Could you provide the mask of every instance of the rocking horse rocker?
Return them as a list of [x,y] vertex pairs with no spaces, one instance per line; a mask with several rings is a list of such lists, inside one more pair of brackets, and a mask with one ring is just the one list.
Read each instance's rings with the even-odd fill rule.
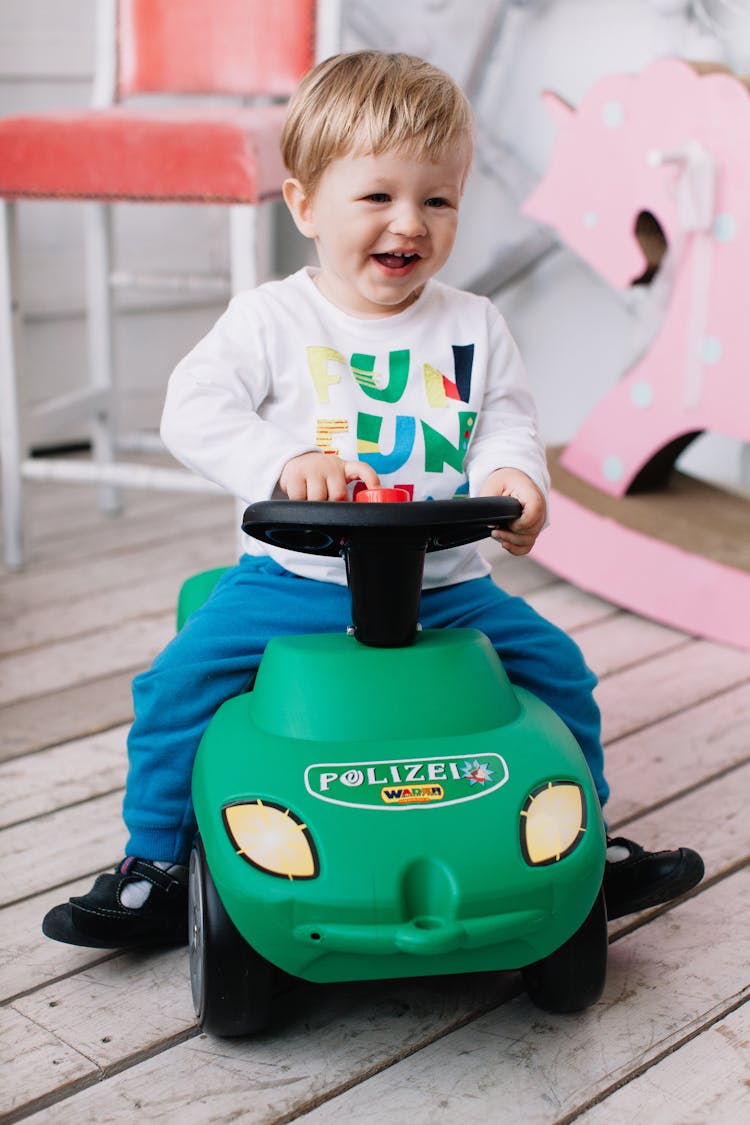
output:
[[659,256],[646,263],[638,237],[646,230],[663,237],[669,250],[660,268],[669,272],[669,305],[649,348],[598,403],[562,454],[552,453],[552,524],[537,545],[535,557],[565,578],[628,609],[694,634],[750,650],[750,588],[750,500],[674,471],[675,460],[697,436],[709,430],[743,442],[750,442],[750,381],[747,370],[750,332],[745,279],[750,241],[750,208],[746,186],[750,163],[750,93],[739,78],[675,60],[661,60],[637,76],[608,77],[596,84],[576,111],[552,95],[544,96],[559,129],[550,169],[524,205],[524,214],[553,226],[564,241],[613,286],[624,288],[660,267]]

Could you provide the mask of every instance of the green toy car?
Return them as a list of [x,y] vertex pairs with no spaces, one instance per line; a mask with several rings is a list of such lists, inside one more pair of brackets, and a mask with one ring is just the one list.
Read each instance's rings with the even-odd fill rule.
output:
[[[241,1035],[260,1030],[269,1023],[275,979],[282,974],[324,982],[520,969],[532,1001],[550,1011],[577,1011],[597,1000],[605,983],[607,953],[606,913],[601,888],[606,846],[601,812],[588,767],[572,735],[552,711],[529,693],[511,685],[488,638],[474,629],[418,630],[417,617],[425,553],[481,538],[519,514],[518,504],[506,498],[396,504],[264,502],[246,509],[244,531],[285,547],[346,557],[354,625],[347,634],[273,638],[267,647],[252,690],[223,704],[204,735],[193,770],[193,798],[199,831],[190,864],[191,982],[197,1019],[213,1035]],[[183,596],[183,615],[216,579],[214,572]]]

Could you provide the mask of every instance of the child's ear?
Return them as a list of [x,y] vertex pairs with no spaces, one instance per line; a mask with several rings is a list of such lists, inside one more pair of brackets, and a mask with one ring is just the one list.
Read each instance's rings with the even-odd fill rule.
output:
[[307,194],[301,182],[293,177],[284,181],[282,189],[283,197],[297,227],[302,234],[309,238],[314,238],[316,234],[312,201],[312,197]]

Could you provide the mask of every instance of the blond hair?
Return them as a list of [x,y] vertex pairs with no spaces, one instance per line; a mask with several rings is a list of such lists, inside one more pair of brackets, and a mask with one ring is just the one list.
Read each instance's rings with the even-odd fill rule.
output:
[[349,153],[376,154],[399,149],[424,160],[439,161],[449,152],[465,149],[467,168],[473,152],[473,126],[470,106],[464,94],[447,74],[423,60],[406,54],[365,50],[334,56],[317,65],[301,82],[289,104],[281,141],[281,151],[286,167],[308,192],[314,191],[323,172],[332,161]]

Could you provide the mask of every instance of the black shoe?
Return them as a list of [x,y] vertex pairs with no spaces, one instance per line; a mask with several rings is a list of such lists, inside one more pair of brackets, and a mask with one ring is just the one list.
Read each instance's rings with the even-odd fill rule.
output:
[[704,874],[704,864],[699,854],[687,847],[669,851],[649,852],[639,845],[623,837],[607,838],[607,859],[603,881],[608,918],[612,920],[671,900],[685,893],[700,882]]
[[[104,949],[187,944],[188,935],[187,867],[173,865],[166,871],[145,860],[129,857],[120,863],[113,874],[99,875],[90,892],[51,909],[43,919],[42,930],[46,937],[69,944]],[[125,884],[143,880],[152,885],[144,904],[137,908],[131,908],[122,904],[120,895]]]

